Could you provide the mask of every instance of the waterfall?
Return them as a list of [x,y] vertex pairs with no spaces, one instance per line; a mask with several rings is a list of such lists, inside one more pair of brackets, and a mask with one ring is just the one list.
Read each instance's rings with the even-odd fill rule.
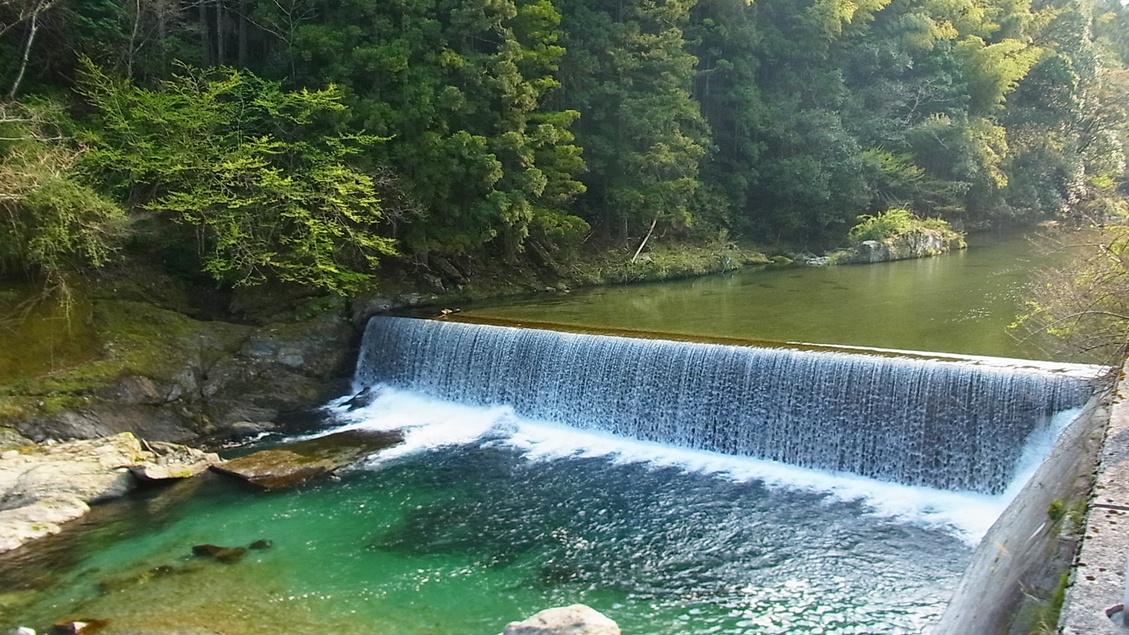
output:
[[836,352],[733,346],[580,334],[391,317],[373,317],[366,328],[355,379],[357,389],[382,384],[419,392],[436,398],[477,405],[509,405],[522,416],[649,441],[782,462],[803,467],[847,472],[906,484],[995,494],[1004,491],[1028,435],[1056,412],[1083,404],[1093,390],[1089,381],[1075,376],[1016,367],[979,365],[965,362]]

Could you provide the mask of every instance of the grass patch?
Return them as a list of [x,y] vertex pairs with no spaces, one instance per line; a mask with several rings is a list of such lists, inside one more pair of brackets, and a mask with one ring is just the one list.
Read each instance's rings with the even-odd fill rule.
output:
[[1035,610],[1034,618],[1028,633],[1030,635],[1054,635],[1057,631],[1058,624],[1065,598],[1066,590],[1069,584],[1069,571],[1061,574],[1059,581],[1050,598]]

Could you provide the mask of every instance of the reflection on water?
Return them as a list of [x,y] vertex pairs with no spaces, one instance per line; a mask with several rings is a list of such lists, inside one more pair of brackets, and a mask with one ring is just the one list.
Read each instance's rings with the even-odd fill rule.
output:
[[862,346],[1037,359],[1049,358],[1036,341],[1020,343],[1005,329],[1021,310],[1032,268],[1049,264],[1052,256],[1040,255],[1027,238],[1021,236],[985,243],[973,243],[969,250],[932,258],[866,265],[734,272],[695,280],[579,290],[551,298],[542,297],[466,308],[467,316],[551,322],[573,325],[643,330],[707,336]]

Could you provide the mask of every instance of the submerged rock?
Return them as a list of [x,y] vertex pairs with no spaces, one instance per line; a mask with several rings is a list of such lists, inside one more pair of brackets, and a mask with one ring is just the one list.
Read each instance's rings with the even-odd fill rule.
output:
[[352,463],[367,455],[403,442],[403,434],[399,431],[379,431],[351,430],[290,444],[280,448],[265,450],[228,461],[221,465],[212,466],[215,471],[236,476],[267,490],[275,490],[299,484]]
[[200,564],[188,563],[180,566],[166,565],[160,565],[139,573],[122,577],[114,577],[101,580],[96,585],[98,592],[103,595],[127,591],[133,587],[160,579],[176,575],[191,573],[201,570]]
[[599,612],[583,604],[575,604],[570,606],[546,609],[521,622],[513,622],[507,625],[502,635],[620,635],[621,631],[616,622]]
[[62,621],[55,623],[49,631],[49,635],[92,635],[104,629],[111,621],[107,619],[82,618],[77,620]]
[[225,564],[234,564],[240,562],[247,552],[247,548],[239,547],[226,547],[209,544],[195,545],[192,548],[193,555],[200,557],[205,557],[210,558]]

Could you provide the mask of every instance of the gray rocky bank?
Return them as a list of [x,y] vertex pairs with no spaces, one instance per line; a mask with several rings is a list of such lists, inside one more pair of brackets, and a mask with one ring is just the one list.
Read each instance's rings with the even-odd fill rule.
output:
[[124,432],[106,438],[27,446],[0,452],[0,553],[14,549],[32,540],[60,532],[62,524],[85,515],[89,510],[89,505],[121,496],[138,486],[143,481],[185,478],[197,474],[220,461],[216,454],[171,444],[155,444],[143,448],[140,440],[130,432]]
[[954,232],[946,232],[930,229],[916,229],[882,240],[866,240],[850,248],[833,250],[815,264],[839,265],[846,264],[865,264],[930,257],[962,249],[966,246],[963,236]]

